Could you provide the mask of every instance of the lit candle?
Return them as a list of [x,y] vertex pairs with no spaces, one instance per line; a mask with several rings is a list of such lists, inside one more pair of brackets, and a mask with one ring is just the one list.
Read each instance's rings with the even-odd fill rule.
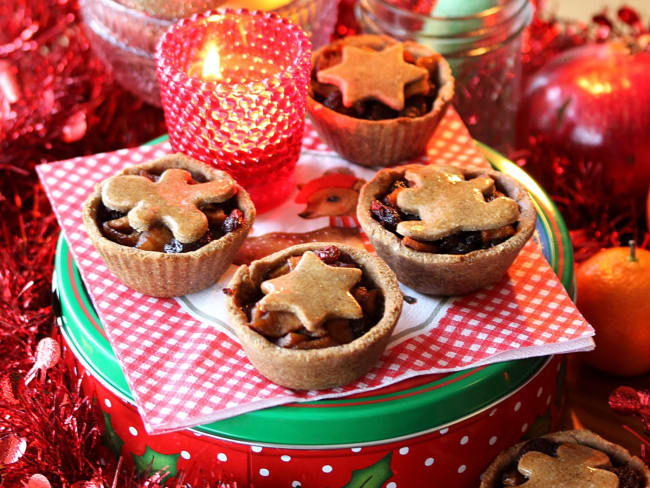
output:
[[294,170],[300,151],[310,67],[310,45],[308,37],[299,27],[271,13],[226,10],[206,13],[182,20],[167,31],[159,43],[156,55],[161,97],[172,147],[228,172],[249,191],[258,211],[268,210],[288,198],[294,187]]
[[220,80],[222,77],[220,61],[220,58],[217,46],[213,43],[208,43],[208,51],[202,66],[202,78],[207,81],[211,81]]

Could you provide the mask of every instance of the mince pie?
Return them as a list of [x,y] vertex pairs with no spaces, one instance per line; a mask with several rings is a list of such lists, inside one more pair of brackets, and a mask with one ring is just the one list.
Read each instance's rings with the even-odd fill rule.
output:
[[513,487],[540,488],[553,487],[576,488],[650,488],[650,472],[644,463],[621,446],[614,444],[587,430],[570,431],[558,432],[517,444],[503,452],[494,460],[483,475],[480,488],[506,488]]
[[499,281],[533,232],[536,220],[536,211],[525,188],[509,176],[493,171],[413,164],[379,171],[361,190],[357,208],[357,216],[363,229],[377,252],[396,273],[400,281],[419,292],[434,295],[459,295],[471,292]]
[[312,70],[308,101],[308,112],[314,126],[323,140],[346,159],[365,166],[385,166],[414,157],[423,152],[428,141],[451,102],[454,90],[454,82],[449,65],[441,56],[427,47],[409,41],[401,42],[386,36],[368,35],[349,36],[317,50],[312,57]]
[[255,216],[255,210],[249,196],[229,175],[182,154],[175,154],[126,168],[121,173],[101,182],[83,205],[83,218],[89,236],[109,268],[123,283],[138,291],[153,296],[177,296],[197,291],[214,283],[231,263],[236,252],[247,235]]
[[401,311],[402,297],[395,275],[382,260],[361,249],[340,244],[308,243],[293,246],[239,268],[225,291],[227,295],[226,306],[241,343],[251,363],[267,378],[277,384],[294,389],[326,389],[346,384],[364,375],[378,360],[385,348]]

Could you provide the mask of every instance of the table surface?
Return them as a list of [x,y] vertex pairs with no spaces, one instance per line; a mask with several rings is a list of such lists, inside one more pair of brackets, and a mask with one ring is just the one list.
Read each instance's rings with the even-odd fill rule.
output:
[[[597,371],[581,363],[580,354],[574,354],[569,357],[567,372],[567,409],[565,423],[565,428],[588,428],[611,441],[622,445],[636,455],[640,454],[640,441],[632,434],[621,427],[625,424],[638,433],[644,432],[640,421],[637,417],[616,415],[608,406],[608,396],[616,387],[624,385],[639,389],[643,388],[650,389],[650,374],[629,378],[615,376]],[[650,436],[645,437],[650,441]]]

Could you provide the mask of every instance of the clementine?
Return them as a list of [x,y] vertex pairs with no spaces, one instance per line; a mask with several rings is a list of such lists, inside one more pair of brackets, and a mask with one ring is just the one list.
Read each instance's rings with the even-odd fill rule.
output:
[[580,265],[577,272],[577,307],[596,331],[595,341],[596,347],[595,351],[585,354],[586,362],[596,368],[607,372],[628,376],[640,374],[650,371],[650,250],[636,249],[631,244],[630,248],[622,247],[611,248],[603,250]]

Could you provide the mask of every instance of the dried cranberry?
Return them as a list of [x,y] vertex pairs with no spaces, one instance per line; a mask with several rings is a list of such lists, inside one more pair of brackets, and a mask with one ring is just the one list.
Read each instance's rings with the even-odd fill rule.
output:
[[244,216],[242,211],[238,209],[233,209],[230,213],[226,218],[223,223],[221,227],[221,231],[225,234],[232,232],[238,229],[243,225],[244,221]]
[[378,200],[373,200],[370,209],[374,217],[386,228],[393,231],[402,220],[398,211],[394,208],[384,204]]
[[314,252],[324,263],[329,264],[333,264],[337,262],[341,257],[341,253],[340,249],[335,246],[328,246],[319,250],[315,250]]

